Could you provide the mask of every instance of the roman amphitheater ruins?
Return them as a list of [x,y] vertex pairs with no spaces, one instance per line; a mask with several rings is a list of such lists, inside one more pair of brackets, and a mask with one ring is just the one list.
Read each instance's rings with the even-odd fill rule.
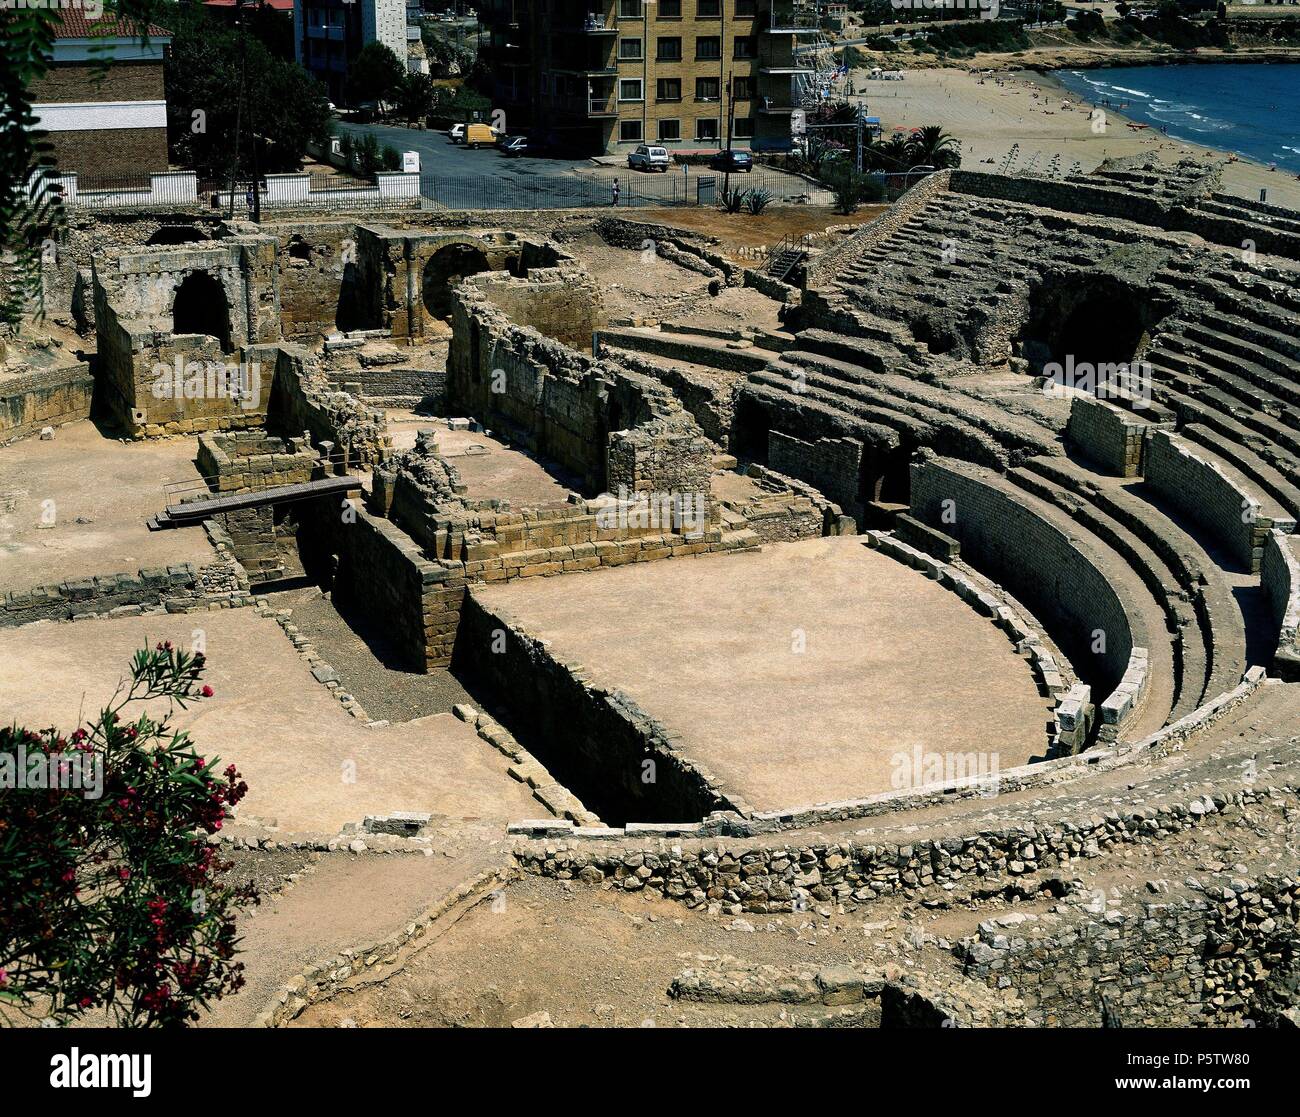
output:
[[1300,1025],[1300,333],[1300,214],[1226,195],[1208,166],[1128,161],[1065,179],[952,170],[934,174],[873,220],[809,237],[784,279],[711,238],[620,211],[281,213],[260,227],[199,212],[80,214],[46,265],[46,320],[0,347],[0,715],[30,724],[68,723],[112,690],[132,650],[161,638],[205,649],[216,698],[180,716],[200,744],[239,766],[251,790],[219,842],[266,898],[243,922],[247,987],[209,1012],[215,1026],[470,1025],[1097,1026],[1105,1003],[1125,1025]]

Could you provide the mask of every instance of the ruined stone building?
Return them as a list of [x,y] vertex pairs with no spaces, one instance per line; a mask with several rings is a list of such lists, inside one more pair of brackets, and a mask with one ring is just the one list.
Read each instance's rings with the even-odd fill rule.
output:
[[[195,726],[247,775],[251,794],[222,840],[249,864],[295,863],[291,887],[254,920],[265,942],[282,920],[329,910],[310,964],[251,957],[249,991],[214,1010],[213,1022],[319,1027],[349,1021],[451,1023],[1099,1026],[1104,1005],[1124,1026],[1297,1024],[1300,740],[1300,214],[1227,196],[1208,167],[1127,161],[1063,179],[954,170],[934,174],[871,222],[815,236],[785,282],[735,257],[718,240],[616,215],[443,213],[283,218],[259,228],[196,214],[85,223],[46,268],[54,339],[8,339],[0,388],[0,495],[8,541],[0,627],[1,683],[39,663],[49,716],[118,669],[113,658],[143,635],[204,633],[218,693]],[[355,865],[359,903],[328,877]]]

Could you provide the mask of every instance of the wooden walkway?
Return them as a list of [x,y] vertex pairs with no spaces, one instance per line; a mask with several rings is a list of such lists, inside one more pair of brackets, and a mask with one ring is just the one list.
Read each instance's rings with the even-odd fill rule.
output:
[[172,505],[147,522],[151,531],[194,524],[213,516],[243,509],[315,498],[360,489],[363,483],[355,475],[323,478],[310,481],[252,491],[212,496]]

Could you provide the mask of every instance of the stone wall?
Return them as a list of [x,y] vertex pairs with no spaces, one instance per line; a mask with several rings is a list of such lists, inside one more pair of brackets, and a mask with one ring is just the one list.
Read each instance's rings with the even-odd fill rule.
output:
[[1284,877],[1251,881],[1224,878],[1211,881],[1192,895],[1168,901],[1154,899],[1133,909],[1078,914],[1008,915],[981,924],[977,935],[958,945],[966,976],[1018,995],[1025,1007],[1025,1023],[1035,1027],[1098,1027],[1102,1021],[1098,994],[1103,990],[1122,1027],[1228,1026],[1260,1022],[1261,994],[1267,994],[1271,972],[1294,957],[1300,884]]
[[10,627],[45,620],[66,620],[99,615],[137,615],[146,611],[182,612],[211,603],[250,604],[243,572],[220,556],[217,561],[202,568],[187,563],[163,568],[143,568],[137,571],[93,576],[0,594],[0,627]]
[[605,323],[605,313],[600,288],[584,269],[571,266],[533,269],[523,278],[504,273],[488,273],[475,281],[477,290],[518,325],[532,327],[547,336],[583,352],[590,349],[594,332]]
[[868,223],[833,247],[817,253],[805,264],[803,289],[808,291],[829,285],[837,274],[862,259],[878,245],[896,232],[931,201],[934,196],[948,189],[952,171],[940,171],[929,176],[913,187],[872,222]]
[[[728,914],[793,912],[820,903],[868,903],[883,896],[913,895],[923,889],[961,884],[1012,887],[1019,878],[1101,856],[1116,846],[1166,841],[1173,835],[1193,830],[1206,818],[1267,797],[1271,789],[1226,789],[1214,799],[1161,801],[1099,815],[1093,810],[1076,817],[1045,821],[1040,815],[982,822],[979,834],[912,841],[834,842],[815,836],[787,843],[723,838],[686,840],[667,849],[662,842],[628,845],[623,830],[583,834],[569,822],[554,821],[555,836],[591,837],[590,841],[522,843],[515,853],[525,871],[560,879],[578,879],[591,884],[609,883],[625,891],[651,890],[693,908],[708,908]],[[719,818],[716,833],[725,834],[724,820]]]
[[1273,619],[1279,630],[1277,645],[1271,668],[1272,672],[1284,679],[1300,682],[1300,538],[1273,530],[1266,539],[1261,566],[1261,583],[1271,607]]
[[[960,541],[964,560],[1012,592],[1041,619],[1101,703],[1122,683],[1133,649],[1151,647],[1137,609],[1121,595],[1125,593],[1105,558],[1086,542],[1045,517],[1030,497],[1019,493],[989,470],[950,459],[926,458],[912,464],[912,515]],[[1097,632],[1103,634],[1102,651],[1095,650]]]
[[391,452],[391,440],[383,412],[367,406],[346,393],[333,390],[327,377],[319,370],[315,358],[300,346],[284,344],[254,352],[275,369],[266,422],[269,429],[292,434],[306,432],[318,447],[328,441],[333,447],[332,460],[341,468],[366,470],[382,463]]
[[1252,573],[1258,573],[1262,562],[1264,543],[1274,525],[1273,520],[1264,515],[1259,501],[1216,463],[1198,456],[1193,447],[1179,436],[1166,431],[1155,430],[1150,434],[1146,451],[1145,479],[1154,491],[1224,544],[1234,558]]
[[409,670],[422,672],[448,663],[459,615],[461,593],[449,594],[446,587],[447,570],[423,556],[418,545],[395,525],[364,510],[354,498],[342,510],[333,498],[315,501],[300,513],[298,537],[306,566],[328,565],[324,580],[332,587],[332,600],[342,614],[355,618],[361,628],[381,628],[397,659]]
[[774,471],[804,479],[834,501],[845,507],[853,508],[858,502],[864,444],[853,438],[819,438],[814,441],[807,441],[776,430],[768,432],[768,463]]
[[70,366],[47,369],[31,369],[0,378],[0,443],[34,434],[45,426],[56,426],[89,418],[93,401],[94,381],[87,364],[80,363]]
[[1127,478],[1140,476],[1143,471],[1143,449],[1147,431],[1154,426],[1171,430],[1175,424],[1170,420],[1154,423],[1132,412],[1091,396],[1076,395],[1072,401],[1065,438],[1108,473]]
[[[449,408],[475,416],[488,428],[505,429],[513,439],[577,475],[589,493],[614,490],[618,485],[661,492],[699,491],[697,476],[707,473],[713,448],[667,386],[609,361],[596,361],[532,329],[512,323],[480,290],[481,279],[462,282],[453,296],[454,331],[448,359]],[[682,490],[683,475],[692,475],[691,490]]]
[[265,231],[276,237],[280,301],[280,331],[284,337],[304,341],[318,334],[349,328],[349,307],[339,305],[351,277],[350,268],[355,272],[356,222],[328,221],[315,222],[303,221],[266,226]]
[[564,786],[571,788],[587,807],[607,821],[620,822],[629,817],[656,821],[691,822],[717,810],[744,809],[734,798],[725,797],[717,780],[676,752],[672,734],[639,709],[625,694],[598,689],[586,679],[581,669],[558,660],[542,641],[529,636],[515,619],[498,611],[491,611],[470,591],[465,598],[452,666],[481,685],[481,692],[500,696],[502,709],[494,713]]
[[280,438],[261,431],[241,431],[226,433],[209,432],[200,435],[197,462],[200,474],[216,493],[246,492],[309,481],[319,473],[319,458],[306,436]]

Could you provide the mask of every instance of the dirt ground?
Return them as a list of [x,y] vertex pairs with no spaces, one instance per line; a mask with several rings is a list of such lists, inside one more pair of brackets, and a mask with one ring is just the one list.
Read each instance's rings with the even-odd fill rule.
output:
[[774,206],[757,216],[745,214],[728,214],[715,209],[688,207],[657,209],[638,209],[634,219],[660,223],[720,238],[729,251],[742,247],[754,248],[773,245],[786,236],[820,232],[835,225],[859,225],[869,223],[888,207],[882,205],[868,205],[847,216],[836,213],[833,208],[822,206]]
[[201,527],[149,532],[145,522],[165,506],[163,483],[174,480],[198,480],[196,436],[128,443],[103,436],[93,423],[84,421],[58,428],[50,442],[33,437],[0,448],[0,588],[18,590],[77,578],[192,562],[200,566],[216,556]]
[[535,579],[474,589],[487,608],[504,608],[562,659],[584,664],[595,685],[622,689],[648,713],[681,735],[679,747],[757,810],[773,810],[887,792],[909,771],[914,748],[938,753],[979,751],[1002,769],[1025,763],[1045,750],[1049,703],[1039,695],[1029,668],[1002,633],[936,582],[865,547],[859,538],[831,538],[790,543],[756,554],[640,564],[571,578]]

